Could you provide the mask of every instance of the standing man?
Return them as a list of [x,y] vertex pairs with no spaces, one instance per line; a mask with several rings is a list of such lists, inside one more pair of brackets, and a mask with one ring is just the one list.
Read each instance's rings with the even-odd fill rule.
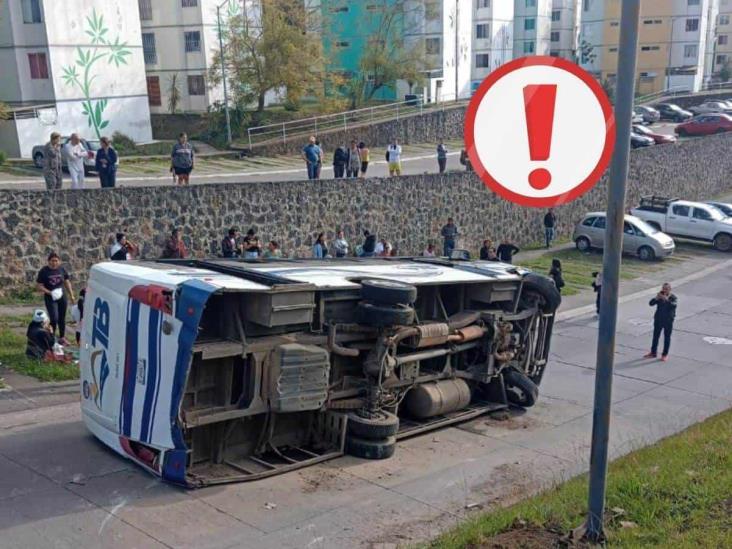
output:
[[386,158],[388,165],[389,173],[390,177],[401,175],[401,159],[402,149],[397,140],[396,137],[388,147],[386,154]]
[[664,344],[661,359],[661,361],[667,361],[671,340],[677,305],[677,298],[671,291],[671,285],[668,283],[664,283],[661,290],[649,303],[650,306],[656,306],[656,311],[654,315],[654,324],[651,351],[643,357],[646,358],[656,358],[658,345],[661,332],[663,331],[664,335]]
[[545,230],[545,234],[546,248],[550,248],[551,242],[554,240],[555,236],[556,216],[554,212],[553,208],[549,208],[544,218],[543,222]]
[[88,157],[89,153],[79,139],[78,134],[72,133],[69,140],[64,146],[64,156],[66,157],[68,169],[70,176],[72,189],[82,189],[84,184],[85,171],[84,166],[84,160]]
[[187,251],[184,243],[182,239],[178,228],[174,228],[172,231],[171,236],[167,241],[162,253],[162,257],[168,259],[184,259],[187,255]]
[[449,217],[446,224],[441,230],[441,235],[443,238],[443,255],[449,258],[453,249],[456,247],[456,240],[459,233],[457,227],[454,223],[453,218]]
[[51,133],[49,142],[44,147],[44,160],[43,174],[45,181],[47,190],[60,190],[62,187],[62,158],[60,140],[60,134],[56,132]]
[[247,232],[246,236],[243,238],[242,247],[243,255],[245,259],[256,259],[262,254],[262,246],[259,237],[258,237],[254,228],[250,228]]
[[188,185],[191,171],[194,169],[194,151],[192,145],[188,142],[186,133],[183,132],[179,134],[178,142],[173,147],[171,154],[171,165],[170,170],[174,175],[174,180],[177,176],[177,181],[178,185]]
[[344,176],[347,158],[348,154],[345,146],[338,146],[334,152],[333,159],[334,179],[343,178]]
[[238,236],[238,229],[234,227],[229,229],[227,236],[222,239],[221,245],[222,255],[225,258],[233,258],[237,256],[238,248],[237,240]]
[[116,183],[116,174],[118,157],[116,152],[111,146],[109,139],[103,136],[100,140],[101,147],[96,153],[95,167],[99,175],[101,188],[114,188]]
[[440,174],[444,173],[446,169],[447,159],[447,155],[448,151],[446,146],[444,144],[443,140],[441,139],[437,147],[437,157],[439,172]]
[[501,243],[496,250],[496,254],[498,258],[501,262],[508,263],[512,263],[513,256],[521,250],[518,247],[509,242],[505,237],[501,242]]
[[306,164],[308,179],[311,180],[319,179],[319,165],[322,161],[322,149],[317,145],[315,136],[309,136],[309,142],[302,150],[301,156],[305,160]]

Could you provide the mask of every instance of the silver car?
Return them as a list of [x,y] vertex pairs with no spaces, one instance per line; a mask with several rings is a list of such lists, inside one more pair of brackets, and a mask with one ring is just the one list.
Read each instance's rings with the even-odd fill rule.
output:
[[[649,261],[658,258],[664,258],[672,255],[675,249],[675,244],[671,237],[648,224],[635,216],[625,215],[624,222],[623,252],[629,254],[638,256],[642,260]],[[604,244],[606,221],[606,212],[594,212],[586,214],[582,220],[576,225],[573,236],[573,240],[578,250],[585,252],[593,248],[603,248]]]

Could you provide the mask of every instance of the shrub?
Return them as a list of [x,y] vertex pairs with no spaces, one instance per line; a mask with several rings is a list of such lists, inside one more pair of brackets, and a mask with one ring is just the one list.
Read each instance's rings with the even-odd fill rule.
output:
[[1,166],[6,162],[7,158],[7,154],[2,150],[0,150],[0,166]]
[[115,132],[112,136],[112,140],[114,148],[119,154],[124,155],[132,155],[137,153],[137,147],[134,141],[128,136],[120,132]]

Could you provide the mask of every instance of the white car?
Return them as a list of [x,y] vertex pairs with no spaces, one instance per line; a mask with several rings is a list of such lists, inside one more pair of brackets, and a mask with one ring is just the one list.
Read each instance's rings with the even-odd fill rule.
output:
[[[672,238],[638,218],[627,214],[624,219],[623,253],[634,255],[645,261],[664,258],[674,254],[675,244]],[[583,253],[593,248],[603,249],[605,240],[606,218],[606,212],[592,212],[585,215],[581,221],[576,225],[573,236],[577,249]]]
[[707,203],[678,200],[654,196],[642,197],[640,206],[631,210],[631,214],[636,216],[662,231],[668,234],[690,239],[711,242],[718,251],[732,251],[732,218],[726,216],[717,208]]

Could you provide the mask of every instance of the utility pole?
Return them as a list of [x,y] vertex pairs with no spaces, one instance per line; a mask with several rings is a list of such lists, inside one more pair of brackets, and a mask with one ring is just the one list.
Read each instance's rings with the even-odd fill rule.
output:
[[227,0],[216,7],[218,33],[220,49],[220,59],[221,65],[224,100],[224,105],[227,136],[227,145],[231,147],[232,141],[232,137],[230,116],[228,96],[225,58],[223,42],[223,35],[220,12],[221,6],[229,2]]
[[460,0],[456,0],[455,4],[455,22],[454,26],[455,30],[455,101],[458,101],[459,97],[459,76],[458,72],[459,60],[459,4]]
[[615,111],[616,139],[609,179],[606,236],[604,247],[602,288],[599,325],[590,465],[589,502],[585,537],[594,542],[599,542],[604,538],[603,525],[608,455],[608,450],[618,298],[626,191],[630,146],[631,120],[634,100],[635,78],[637,59],[640,0],[623,0],[621,14]]

